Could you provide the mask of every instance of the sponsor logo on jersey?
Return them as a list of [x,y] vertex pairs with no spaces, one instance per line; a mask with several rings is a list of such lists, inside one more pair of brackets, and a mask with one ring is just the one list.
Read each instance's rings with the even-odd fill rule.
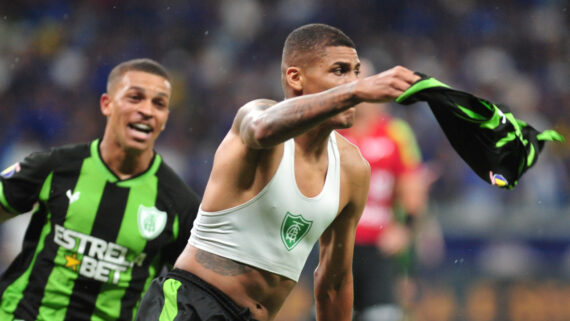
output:
[[0,175],[1,176],[7,179],[11,177],[16,173],[20,171],[21,167],[19,162],[10,166],[1,172]]
[[108,283],[118,284],[121,278],[121,273],[130,269],[136,265],[140,267],[146,257],[146,253],[142,253],[138,254],[130,252],[126,247],[85,234],[70,230],[55,224],[54,242],[61,247],[69,251],[63,255],[65,262],[60,262],[64,267],[78,273],[79,275],[102,282]]
[[309,231],[312,225],[312,221],[307,220],[300,215],[295,215],[289,212],[287,212],[283,220],[281,227],[281,238],[284,245],[290,252]]
[[137,219],[139,231],[144,238],[148,240],[151,240],[157,237],[164,229],[166,224],[167,218],[167,213],[159,210],[155,207],[148,207],[140,205],[138,210],[138,214]]
[[497,173],[493,173],[492,171],[489,172],[490,176],[491,184],[499,187],[503,187],[508,185],[508,182],[506,178],[502,175]]

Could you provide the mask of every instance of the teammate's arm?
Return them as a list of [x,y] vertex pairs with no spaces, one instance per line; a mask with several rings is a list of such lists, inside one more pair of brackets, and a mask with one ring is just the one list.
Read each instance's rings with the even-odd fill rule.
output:
[[20,214],[31,211],[37,203],[39,199],[39,195],[46,178],[53,169],[60,161],[59,156],[52,152],[35,152],[25,157],[22,161],[11,166],[3,172],[0,183],[0,223],[1,223]]
[[351,320],[353,304],[353,285],[352,266],[354,242],[356,227],[366,203],[370,178],[370,169],[368,163],[363,159],[355,163],[358,168],[354,169],[355,174],[348,178],[350,181],[345,190],[350,190],[351,196],[347,205],[323,234],[320,239],[319,265],[315,271],[315,291],[317,320]]
[[0,225],[1,224],[17,215],[12,212],[14,211],[8,203],[6,199],[4,182],[2,181],[1,180],[3,178],[0,178]]

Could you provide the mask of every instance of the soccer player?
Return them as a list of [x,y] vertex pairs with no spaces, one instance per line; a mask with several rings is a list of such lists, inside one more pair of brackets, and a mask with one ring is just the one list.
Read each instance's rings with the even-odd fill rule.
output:
[[286,99],[280,102],[264,99],[252,100],[238,110],[231,128],[216,151],[212,170],[188,245],[178,258],[174,269],[164,278],[156,278],[143,300],[136,320],[272,320],[295,285],[310,251],[318,239],[320,246],[320,263],[315,272],[315,292],[318,320],[351,320],[353,298],[352,261],[355,229],[366,202],[370,176],[370,167],[356,147],[337,133],[334,129],[350,127],[354,118],[354,106],[363,101],[387,102],[395,99],[420,78],[410,70],[399,66],[382,73],[357,80],[360,62],[353,41],[337,28],[322,24],[310,24],[295,29],[285,40],[282,58],[282,83]]
[[132,320],[144,292],[164,266],[170,267],[187,242],[200,200],[153,149],[156,140],[164,128],[168,118],[171,94],[171,82],[164,67],[151,59],[135,59],[118,64],[109,74],[106,93],[101,96],[100,108],[107,121],[103,137],[87,143],[54,148],[46,152],[33,153],[20,162],[3,171],[0,178],[0,217],[2,221],[24,212],[33,211],[24,240],[22,251],[0,278],[0,320]]
[[[354,125],[350,128],[338,131],[347,139],[358,146],[365,159],[371,164],[371,181],[367,203],[356,230],[353,268],[354,278],[354,307],[358,321],[398,321],[403,319],[403,310],[399,304],[396,291],[397,281],[402,277],[403,271],[398,258],[410,250],[415,221],[423,214],[427,205],[429,186],[435,177],[426,169],[422,169],[421,156],[414,135],[409,125],[402,120],[391,116],[387,105],[365,102],[357,106]],[[373,74],[374,68],[369,60],[361,59],[361,77]]]

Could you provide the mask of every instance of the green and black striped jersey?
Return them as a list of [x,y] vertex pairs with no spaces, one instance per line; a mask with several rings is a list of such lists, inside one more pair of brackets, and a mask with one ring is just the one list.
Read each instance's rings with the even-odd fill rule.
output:
[[509,107],[503,104],[495,104],[489,101],[466,92],[454,89],[432,77],[416,72],[421,78],[394,101],[406,105],[421,101],[426,101],[449,142],[456,152],[479,177],[491,184],[502,188],[513,189],[523,174],[536,163],[545,143],[549,141],[564,142],[564,137],[554,130],[545,130],[541,132],[522,120],[516,118],[511,112]]
[[0,188],[0,204],[10,213],[17,214],[32,211],[31,220],[25,235],[22,251],[0,278],[0,320],[133,320],[141,298],[152,280],[164,266],[171,266],[186,244],[199,204],[199,198],[157,154],[145,172],[126,180],[120,180],[102,161],[99,151],[99,139],[89,143],[55,148],[48,152],[30,154],[26,159],[2,172]]

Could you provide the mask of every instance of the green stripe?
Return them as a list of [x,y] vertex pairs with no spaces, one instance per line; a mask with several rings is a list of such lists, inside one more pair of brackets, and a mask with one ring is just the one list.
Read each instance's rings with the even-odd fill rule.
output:
[[111,183],[115,183],[119,180],[117,176],[109,170],[103,161],[99,153],[98,147],[99,145],[99,138],[91,143],[90,148],[91,155],[94,159],[94,166],[97,167],[99,175],[103,175],[105,179]]
[[426,78],[428,79],[421,80],[417,82],[410,87],[395,100],[397,103],[401,103],[407,99],[411,96],[423,90],[435,87],[442,87],[449,88],[449,86],[433,78]]
[[520,126],[526,126],[526,123],[525,125],[521,125],[521,123],[516,119],[512,113],[505,113],[505,117],[510,121],[514,128],[517,136],[522,137],[522,133],[521,131],[522,127]]
[[[102,174],[97,160],[92,153],[91,157],[87,158],[83,161],[82,165],[75,188],[71,193],[78,196],[77,201],[70,203],[68,207],[64,224],[64,228],[88,235],[91,233],[92,227],[99,208],[95,205],[100,203],[104,188],[107,182],[108,176]],[[51,273],[46,288],[46,294],[52,291],[62,291],[62,289],[70,289],[67,296],[44,295],[42,302],[42,306],[40,310],[40,315],[50,315],[53,320],[65,320],[66,309],[52,310],[54,306],[68,306],[73,286],[73,282],[78,278],[78,271],[81,267],[81,262],[74,271],[72,267],[64,268],[55,268]],[[56,267],[64,267],[68,262],[68,258],[76,254],[76,259],[83,262],[84,255],[80,253],[79,246],[86,246],[81,242],[76,242],[74,249],[67,249],[61,246],[57,250],[58,252],[54,259],[54,263]]]
[[533,164],[535,160],[536,152],[533,144],[530,144],[530,148],[527,159],[527,167],[529,167]]
[[526,147],[526,142],[524,141],[520,125],[511,113],[506,113],[501,115],[498,108],[497,108],[495,113],[492,118],[488,121],[479,126],[483,128],[488,128],[492,130],[499,126],[499,124],[502,120],[504,115],[505,119],[509,121],[513,127],[513,131],[509,132],[506,136],[502,138],[496,143],[495,147],[500,147],[509,142],[517,138],[519,138]]
[[479,122],[470,118],[466,116],[463,116],[462,114],[454,112],[454,115],[459,118],[472,123],[479,123]]
[[498,140],[496,144],[495,143],[495,147],[499,148],[512,141],[516,139],[517,137],[514,132],[509,132],[506,136]]
[[486,100],[480,99],[479,100],[479,101],[483,106],[492,111],[496,108],[498,108],[495,105],[485,101]]
[[98,161],[92,156],[84,160],[74,191],[71,192],[75,194],[79,193],[79,200],[69,204],[66,216],[65,227],[84,234],[90,234],[98,209],[97,205],[100,204],[107,181],[105,175],[99,175]]
[[480,115],[469,109],[460,105],[456,105],[462,112],[468,116],[475,122],[482,121],[486,120],[486,118],[484,116]]
[[553,141],[564,142],[565,140],[564,136],[553,130],[546,130],[541,133],[537,135],[537,139],[541,141]]
[[500,148],[507,143],[512,141],[516,139],[517,137],[518,136],[514,134],[516,133],[511,132],[507,134],[508,135],[504,137],[500,139],[499,139],[495,145],[495,147]]
[[499,126],[504,114],[494,105],[491,105],[496,108],[495,109],[492,117],[488,120],[484,122],[479,126],[482,128],[487,128],[492,130]]
[[[148,184],[148,182],[144,182],[151,178],[156,178],[156,173],[162,162],[162,159],[160,155],[156,154],[154,158],[153,162],[147,171],[141,175],[128,180],[120,181],[116,184],[120,187],[129,188],[143,184]],[[156,189],[156,186],[153,188]]]
[[[17,307],[18,303],[23,297],[23,293],[28,284],[31,271],[35,264],[38,255],[43,249],[45,245],[45,239],[51,231],[51,224],[45,224],[42,229],[34,256],[27,269],[20,277],[7,287],[3,294],[2,293],[1,309],[6,312],[13,313]],[[53,173],[50,173],[43,185],[40,194],[40,200],[45,201],[49,195],[51,188]],[[47,220],[50,221],[50,216],[48,212]]]
[[[155,277],[158,273],[158,271],[156,267],[159,266],[158,263],[160,260],[160,256],[156,255],[149,265],[149,275],[154,275]],[[152,283],[152,282],[154,278],[153,277],[149,277],[146,281],[143,288],[142,294],[146,293]],[[133,309],[133,317],[137,312],[139,308],[141,301],[139,300]]]
[[526,127],[527,125],[527,123],[519,119],[516,119],[516,121],[519,126],[519,127],[523,128],[521,127]]
[[177,293],[178,289],[181,285],[181,282],[173,279],[168,279],[164,282],[163,286],[164,302],[164,306],[159,317],[159,321],[173,321],[176,317],[178,313],[177,302]]
[[179,215],[177,212],[174,219],[172,230],[173,228],[173,238],[174,240],[178,239],[179,232],[180,226],[179,219]]
[[12,208],[6,199],[3,190],[3,185],[0,181],[0,203],[12,214],[18,214],[18,210],[17,212],[13,207]]

